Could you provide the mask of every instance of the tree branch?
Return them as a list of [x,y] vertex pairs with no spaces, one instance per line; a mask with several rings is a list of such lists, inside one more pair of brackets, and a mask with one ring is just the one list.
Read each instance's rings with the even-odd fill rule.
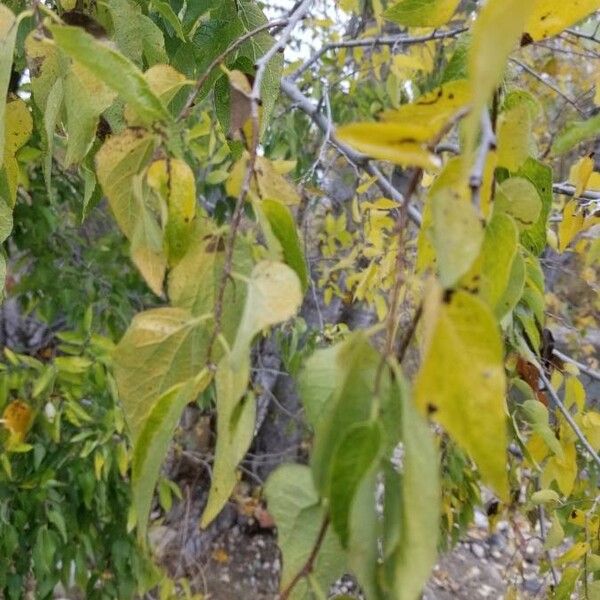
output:
[[493,130],[489,113],[486,106],[482,113],[481,123],[482,127],[482,137],[474,166],[469,179],[469,185],[471,189],[473,206],[478,209],[480,208],[480,195],[481,189],[487,157],[490,151],[496,147],[496,137]]
[[387,46],[395,46],[399,45],[406,46],[422,43],[429,41],[449,38],[457,36],[468,30],[467,26],[448,31],[435,31],[427,35],[412,37],[404,34],[393,36],[382,36],[371,38],[348,40],[328,43],[315,53],[294,72],[289,77],[290,81],[294,81],[299,77],[324,55],[330,50],[342,48],[368,47]]
[[277,53],[284,49],[297,25],[307,14],[314,0],[302,0],[291,14],[287,20],[287,24],[282,30],[281,35],[265,54],[258,59],[255,65],[256,69],[251,91],[248,97],[251,105],[250,118],[252,126],[252,133],[249,145],[249,156],[244,176],[232,217],[223,270],[215,300],[214,319],[214,328],[208,345],[207,356],[207,361],[210,365],[214,343],[220,333],[225,290],[227,282],[231,275],[235,241],[242,217],[244,204],[251,186],[251,181],[254,174],[258,150],[260,134],[260,118],[261,88],[268,65]]
[[600,457],[596,452],[575,421],[567,408],[561,400],[551,384],[543,369],[537,364],[539,375],[549,395],[553,402],[562,414],[569,425],[579,440],[598,467],[600,467]]
[[568,362],[576,366],[579,370],[587,375],[592,378],[600,381],[600,372],[597,371],[580,362],[554,348],[553,353],[554,355],[561,360]]
[[[363,170],[375,179],[378,186],[385,195],[399,203],[400,207],[406,202],[403,196],[370,160],[367,156],[357,152],[349,146],[339,140],[333,131],[330,136],[330,142],[352,165]],[[313,102],[301,92],[297,86],[287,79],[282,79],[281,90],[293,101],[297,108],[309,116],[321,131],[325,133],[329,130],[329,123]],[[409,204],[407,208],[409,218],[419,227],[421,223],[421,216],[417,208]]]
[[178,117],[179,120],[186,118],[189,114],[196,98],[215,68],[222,64],[229,55],[236,50],[248,40],[258,34],[270,28],[275,28],[288,24],[288,19],[278,19],[261,25],[254,29],[247,32],[233,42],[229,47],[213,60],[201,77],[197,80],[188,97]]

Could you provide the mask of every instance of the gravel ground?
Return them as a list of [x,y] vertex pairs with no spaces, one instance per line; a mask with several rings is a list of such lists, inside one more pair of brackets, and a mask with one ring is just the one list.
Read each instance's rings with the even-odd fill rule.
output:
[[[422,600],[453,600],[504,599],[512,585],[521,599],[546,598],[547,580],[540,572],[540,564],[543,554],[541,541],[524,521],[511,526],[501,521],[493,535],[489,534],[483,515],[478,515],[479,526],[473,527],[466,538],[450,552],[442,557],[433,572]],[[237,524],[214,540],[209,556],[201,560],[193,580],[194,587],[205,595],[206,600],[232,600],[240,598],[251,600],[276,600],[280,561],[274,533],[243,524]],[[351,578],[344,578],[331,589],[331,599],[344,593],[360,599],[360,593]]]

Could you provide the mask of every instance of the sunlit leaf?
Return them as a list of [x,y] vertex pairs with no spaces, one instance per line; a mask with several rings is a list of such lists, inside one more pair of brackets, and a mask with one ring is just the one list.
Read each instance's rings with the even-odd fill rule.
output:
[[0,7],[0,168],[3,164],[4,156],[5,124],[5,99],[7,94],[10,79],[13,60],[13,53],[17,35],[18,23],[12,11],[6,6],[3,3]]
[[535,187],[529,180],[519,177],[514,177],[506,180],[497,189],[494,207],[494,212],[499,214],[504,213],[511,216],[521,230],[530,228],[538,221],[542,207],[540,197]]

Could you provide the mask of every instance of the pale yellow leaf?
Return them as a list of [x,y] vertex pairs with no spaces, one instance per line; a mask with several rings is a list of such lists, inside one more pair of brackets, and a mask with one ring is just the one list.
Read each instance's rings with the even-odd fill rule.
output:
[[533,11],[530,15],[524,30],[527,41],[536,41],[554,36],[569,27],[579,22],[600,8],[600,0],[536,0]]
[[428,323],[422,364],[415,382],[416,402],[422,411],[440,423],[457,444],[469,453],[479,468],[483,478],[503,500],[508,500],[506,415],[505,396],[504,347],[499,329],[491,309],[481,300],[463,291],[457,291],[443,302],[439,293],[435,302],[425,304],[423,320]]

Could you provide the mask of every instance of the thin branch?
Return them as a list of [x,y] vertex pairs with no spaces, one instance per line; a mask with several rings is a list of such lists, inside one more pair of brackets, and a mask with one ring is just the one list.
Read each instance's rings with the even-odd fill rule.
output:
[[538,367],[539,375],[549,395],[553,402],[562,414],[569,425],[589,454],[598,467],[600,467],[600,457],[596,452],[575,421],[567,408],[561,400],[551,384],[543,369]]
[[572,98],[569,97],[550,81],[543,77],[543,76],[528,65],[514,58],[509,58],[510,61],[517,65],[530,75],[535,78],[558,95],[575,109],[581,116],[586,117],[585,113]]
[[483,109],[481,121],[482,129],[482,137],[474,166],[470,176],[469,183],[471,189],[473,206],[478,209],[480,208],[480,196],[486,162],[488,154],[496,147],[496,139],[487,107]]
[[576,366],[579,370],[587,375],[592,378],[600,381],[600,372],[597,371],[580,362],[554,348],[553,353],[554,355],[561,360],[568,362]]
[[214,320],[214,326],[207,350],[207,363],[211,364],[212,351],[214,344],[220,333],[225,290],[231,275],[235,242],[242,218],[244,204],[250,190],[251,181],[255,171],[260,135],[260,119],[261,89],[267,68],[274,56],[285,48],[294,30],[299,23],[307,14],[314,0],[303,0],[297,5],[297,10],[290,15],[280,37],[273,44],[265,54],[258,59],[255,65],[256,69],[251,91],[248,97],[251,105],[250,118],[252,126],[252,132],[249,147],[249,155],[245,172],[232,217],[223,269],[215,299]]
[[[576,188],[573,184],[566,182],[553,183],[553,189],[554,193],[561,194],[574,197],[575,195]],[[600,200],[600,191],[589,190],[585,190],[577,197],[584,200],[596,201]]]
[[237,39],[218,56],[214,59],[200,78],[196,82],[189,94],[187,99],[178,117],[179,120],[185,119],[189,114],[197,96],[215,68],[222,64],[229,55],[236,50],[248,40],[258,34],[268,29],[279,27],[288,23],[288,19],[278,19],[263,24],[247,32]]
[[[338,139],[335,134],[331,132],[330,139],[331,144],[340,151],[350,164],[365,171],[370,176],[375,177],[377,185],[386,196],[402,205],[406,202],[403,196],[371,161],[368,157],[356,151]],[[321,131],[327,132],[329,125],[326,118],[311,100],[303,94],[297,86],[287,79],[282,79],[281,90],[293,101],[297,108],[309,116]],[[417,208],[409,204],[407,208],[409,218],[417,225],[421,225],[421,216]]]
[[325,54],[331,50],[342,48],[368,47],[387,46],[407,46],[430,41],[455,37],[468,30],[465,26],[451,31],[435,31],[427,35],[413,37],[404,35],[388,36],[382,36],[371,38],[348,40],[328,43],[316,52],[293,73],[289,77],[290,81],[294,81],[299,77],[315,63]]
[[[541,503],[538,508],[538,518],[540,525],[540,536],[545,546],[547,536],[546,526],[545,519],[545,511],[544,507]],[[545,549],[544,551],[549,568],[555,588],[559,583],[559,577],[553,562],[551,553],[549,549]],[[539,482],[540,481],[536,481],[536,486],[538,490],[540,489]]]
[[302,568],[294,577],[288,585],[281,593],[278,600],[289,600],[292,591],[302,578],[306,577],[312,573],[317,556],[325,538],[329,525],[329,517],[327,514],[323,521],[316,541],[306,562]]
[[567,29],[563,32],[565,33],[578,38],[600,43],[600,39],[596,38],[597,31],[594,32],[594,34],[586,34],[582,32],[572,29]]

